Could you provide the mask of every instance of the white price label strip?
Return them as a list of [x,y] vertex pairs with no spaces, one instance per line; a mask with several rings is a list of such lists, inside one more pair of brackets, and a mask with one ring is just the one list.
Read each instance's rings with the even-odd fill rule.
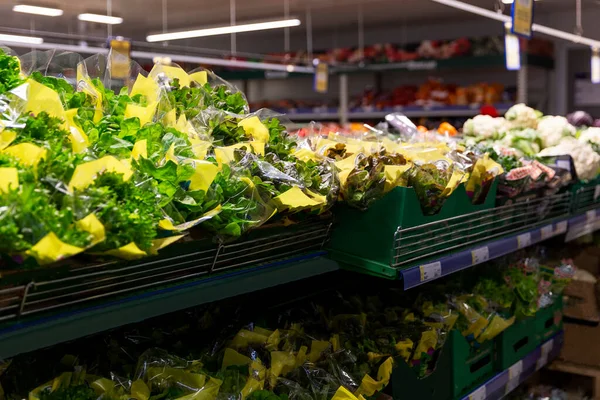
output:
[[553,231],[554,233],[553,226],[554,225],[548,225],[541,228],[541,236],[542,240],[548,239],[549,238],[553,236]]
[[560,234],[565,233],[567,232],[568,224],[568,222],[566,221],[562,221],[556,224],[556,233]]
[[553,338],[542,345],[541,350],[541,355],[536,364],[536,370],[540,369],[546,365],[548,361],[548,356],[551,351],[552,351],[553,347]]
[[516,378],[519,378],[523,370],[523,364],[522,360],[519,360],[518,362],[513,365],[509,368],[509,380],[512,380]]
[[586,221],[589,222],[595,222],[596,218],[596,210],[591,210],[586,212]]
[[487,246],[485,246],[471,251],[473,265],[481,263],[486,261],[489,260],[489,250]]
[[521,249],[531,245],[531,233],[528,232],[517,236],[518,246],[519,249]]
[[441,262],[438,261],[433,263],[422,265],[420,267],[420,272],[421,282],[427,281],[441,277],[442,273],[441,268]]
[[486,387],[487,386],[483,385],[469,395],[468,399],[471,400],[485,400],[487,395],[486,391]]

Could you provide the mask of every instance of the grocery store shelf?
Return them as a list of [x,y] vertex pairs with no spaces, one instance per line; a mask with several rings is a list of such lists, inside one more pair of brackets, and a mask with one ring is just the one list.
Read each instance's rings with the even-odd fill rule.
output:
[[[349,112],[348,118],[352,120],[367,119],[380,119],[393,112],[401,112],[409,117],[471,117],[479,114],[480,105],[473,105],[471,106],[424,107],[409,106],[403,107],[393,107],[385,108],[381,110],[366,108]],[[309,120],[339,120],[340,114],[336,108],[329,108],[321,111],[317,109],[292,110],[288,111],[282,110],[292,121]],[[511,104],[496,104],[495,106],[500,114],[504,113],[510,108]]]
[[326,252],[319,251],[300,256],[236,271],[226,272],[200,280],[152,290],[111,301],[93,304],[83,308],[78,308],[48,316],[33,318],[26,318],[0,328],[0,360],[22,353],[27,352],[88,335],[175,311],[303,279],[337,270],[338,264],[322,257]]
[[545,366],[551,361],[559,355],[563,340],[563,331],[546,341],[523,359],[516,363],[508,369],[498,374],[461,399],[464,400],[492,400],[501,399],[516,388],[535,372]]
[[600,207],[578,215],[559,218],[530,230],[521,230],[491,241],[483,241],[458,252],[414,264],[408,268],[399,270],[399,275],[403,281],[404,289],[409,289],[469,267],[512,253],[526,247],[566,233],[565,242],[600,229]]
[[600,230],[600,209],[593,209],[595,210],[590,210],[583,214],[573,217],[569,220],[569,224],[567,233],[565,241],[570,241],[598,230]]
[[[413,72],[434,71],[458,69],[462,70],[470,68],[505,68],[505,58],[503,54],[489,55],[457,57],[445,59],[422,59],[410,60],[392,63],[377,63],[361,65],[334,65],[329,68],[330,74],[355,73],[371,73],[389,71]],[[267,71],[246,69],[244,70],[228,70],[218,71],[219,76],[227,80],[282,79],[302,77],[313,79],[313,73],[306,73],[279,71]],[[530,55],[523,53],[521,57],[523,65],[548,69],[552,69],[555,61],[547,57]]]
[[406,269],[400,270],[400,274],[403,281],[404,289],[409,289],[469,267],[512,253],[518,250],[558,235],[566,233],[568,228],[568,220],[565,219],[547,224],[537,228],[516,233],[510,236],[491,241],[479,243],[468,249],[456,252]]

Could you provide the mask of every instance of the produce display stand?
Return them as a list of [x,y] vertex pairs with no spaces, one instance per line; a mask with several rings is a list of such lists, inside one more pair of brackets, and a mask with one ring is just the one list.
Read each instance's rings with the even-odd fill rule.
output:
[[462,400],[494,400],[502,398],[511,392],[533,374],[557,357],[562,346],[563,338],[562,331],[553,336],[523,358],[507,369],[496,375],[492,378],[466,395],[461,397]]
[[[366,107],[349,111],[347,115],[348,119],[354,120],[382,119],[388,114],[394,112],[401,112],[408,117],[472,117],[478,115],[480,110],[479,105],[473,106],[457,106],[435,107],[402,106],[380,109],[370,109]],[[323,110],[319,109],[311,109],[279,110],[285,113],[292,121],[329,120],[337,120],[340,116],[340,110],[337,108],[328,108]],[[510,108],[511,104],[505,104],[503,103],[494,105],[500,114],[504,113]]]
[[110,301],[94,302],[82,308],[73,308],[39,318],[23,318],[10,324],[4,324],[0,329],[0,358],[5,358],[110,329],[194,306],[248,293],[334,271],[338,269],[337,264],[323,257],[324,252],[315,252],[310,254],[239,270],[224,273],[203,279],[184,283],[168,287],[155,289]]

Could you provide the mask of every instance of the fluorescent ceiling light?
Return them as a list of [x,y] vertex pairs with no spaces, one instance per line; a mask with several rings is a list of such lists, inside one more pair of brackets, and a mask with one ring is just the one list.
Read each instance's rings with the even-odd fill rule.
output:
[[119,24],[123,23],[123,18],[119,17],[110,16],[97,14],[88,13],[78,14],[78,19],[82,21],[94,22],[99,23],[112,25]]
[[[513,0],[502,0],[502,3],[505,4],[511,4],[515,1]],[[534,0],[537,1],[541,1],[539,0]]]
[[241,25],[227,26],[194,30],[148,35],[146,39],[149,42],[154,42],[176,40],[189,38],[210,36],[227,34],[254,31],[273,29],[291,27],[300,25],[301,21],[297,19],[289,19],[287,20],[281,20],[265,22],[243,24]]
[[43,43],[43,39],[39,37],[35,37],[25,36],[14,35],[0,34],[0,43],[14,43],[37,44],[41,44]]
[[13,5],[13,11],[16,12],[32,14],[54,17],[63,15],[63,10],[61,9],[45,7],[36,6],[28,5]]

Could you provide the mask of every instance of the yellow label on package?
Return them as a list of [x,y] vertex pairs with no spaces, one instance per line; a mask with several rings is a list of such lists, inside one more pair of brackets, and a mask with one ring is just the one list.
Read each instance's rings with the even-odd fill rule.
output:
[[533,8],[534,0],[514,0],[512,10],[512,25],[511,29],[512,33],[526,37],[530,38],[532,33],[533,13]]

